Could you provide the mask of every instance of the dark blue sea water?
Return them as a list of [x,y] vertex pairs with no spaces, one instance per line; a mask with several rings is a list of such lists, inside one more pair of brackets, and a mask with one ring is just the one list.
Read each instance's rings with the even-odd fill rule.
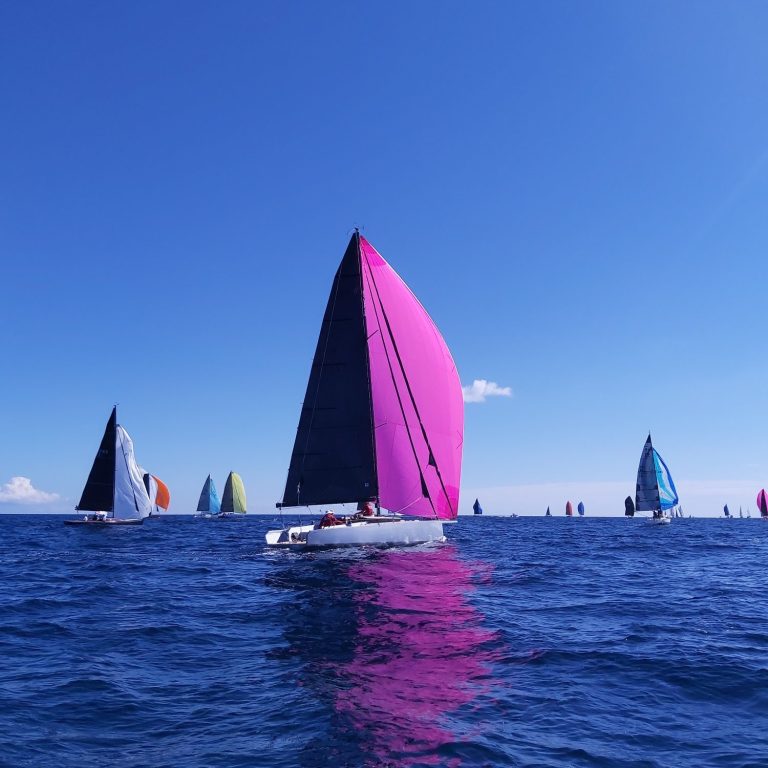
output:
[[64,527],[60,518],[0,517],[0,765],[46,767],[370,766],[629,766],[768,766],[768,609],[766,603],[768,524],[755,520],[681,520],[663,528],[624,519],[467,518],[449,529],[445,546],[306,554],[267,551],[262,540],[270,520],[257,518],[221,523],[166,517],[136,528],[84,529]]

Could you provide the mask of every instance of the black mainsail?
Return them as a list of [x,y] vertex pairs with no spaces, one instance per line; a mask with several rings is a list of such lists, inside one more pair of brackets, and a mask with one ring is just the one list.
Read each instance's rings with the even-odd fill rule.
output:
[[107,423],[103,437],[85,486],[79,503],[75,509],[83,511],[99,511],[112,512],[114,504],[114,494],[116,451],[116,407],[114,407]]
[[354,232],[335,277],[324,315],[303,404],[281,507],[330,504],[375,499],[378,495],[367,340],[363,301],[362,271],[359,234]]

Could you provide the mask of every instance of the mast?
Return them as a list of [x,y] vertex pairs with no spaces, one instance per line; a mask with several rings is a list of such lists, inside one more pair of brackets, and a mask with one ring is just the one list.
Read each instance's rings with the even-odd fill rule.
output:
[[[373,401],[373,395],[371,377],[370,352],[367,342],[365,345],[365,368],[367,376],[368,405],[370,428],[370,439],[373,471],[376,476],[375,500],[377,512],[380,508],[377,470],[377,463]],[[361,298],[360,307],[360,318],[363,328],[366,328],[363,276],[363,269],[359,230],[356,226],[353,236],[356,244],[359,273],[359,289]]]

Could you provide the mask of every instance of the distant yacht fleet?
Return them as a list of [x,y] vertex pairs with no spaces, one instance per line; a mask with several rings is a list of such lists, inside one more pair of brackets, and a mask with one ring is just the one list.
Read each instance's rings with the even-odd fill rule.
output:
[[[352,504],[356,512],[342,516],[326,508],[317,523],[286,525],[266,533],[267,546],[298,549],[329,546],[414,544],[445,541],[443,525],[457,521],[463,442],[463,395],[457,370],[445,341],[423,306],[396,272],[356,229],[335,274],[320,330],[301,413],[282,500],[276,505],[282,518],[282,509]],[[67,525],[103,526],[136,525],[170,506],[170,492],[165,482],[138,466],[131,437],[117,421],[117,407],[113,408],[76,510],[83,516],[65,521]],[[672,475],[648,434],[638,466],[635,498],[626,497],[624,514],[631,519],[638,512],[651,512],[648,522],[662,526],[683,515]],[[211,474],[202,486],[195,517],[201,520],[239,519],[247,513],[245,487],[239,474],[230,471],[220,500]],[[761,489],[756,501],[761,517],[768,519],[768,495]],[[565,503],[565,516],[575,516],[571,500]],[[479,517],[484,511],[476,498],[472,512]],[[585,517],[585,503],[577,502],[578,518]],[[723,517],[733,519],[726,503]],[[549,506],[544,516],[553,517]]]
[[[669,468],[653,445],[650,433],[642,450],[638,471],[635,497],[627,496],[624,501],[624,516],[630,518],[635,516],[636,511],[652,513],[646,520],[655,525],[669,525],[672,520],[685,517]],[[761,518],[768,520],[768,493],[763,489],[758,493],[757,504]],[[565,517],[573,518],[573,505],[569,499],[565,506]],[[577,507],[578,517],[585,517],[585,505],[581,500]],[[723,508],[724,518],[735,519],[726,503]],[[482,513],[478,498],[473,506],[476,515]],[[740,507],[738,518],[751,518],[749,510],[744,514]],[[553,517],[549,505],[544,513],[544,517]]]

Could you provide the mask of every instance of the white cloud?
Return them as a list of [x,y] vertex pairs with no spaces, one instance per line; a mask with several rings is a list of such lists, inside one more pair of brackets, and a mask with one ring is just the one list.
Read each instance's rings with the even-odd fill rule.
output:
[[462,387],[463,397],[465,403],[476,402],[485,402],[486,398],[495,396],[512,397],[512,391],[510,387],[501,387],[495,382],[482,379],[475,379],[471,385]]
[[29,478],[17,476],[10,479],[10,481],[0,486],[0,503],[39,504],[49,503],[55,501],[59,498],[59,494],[46,492],[34,488]]

